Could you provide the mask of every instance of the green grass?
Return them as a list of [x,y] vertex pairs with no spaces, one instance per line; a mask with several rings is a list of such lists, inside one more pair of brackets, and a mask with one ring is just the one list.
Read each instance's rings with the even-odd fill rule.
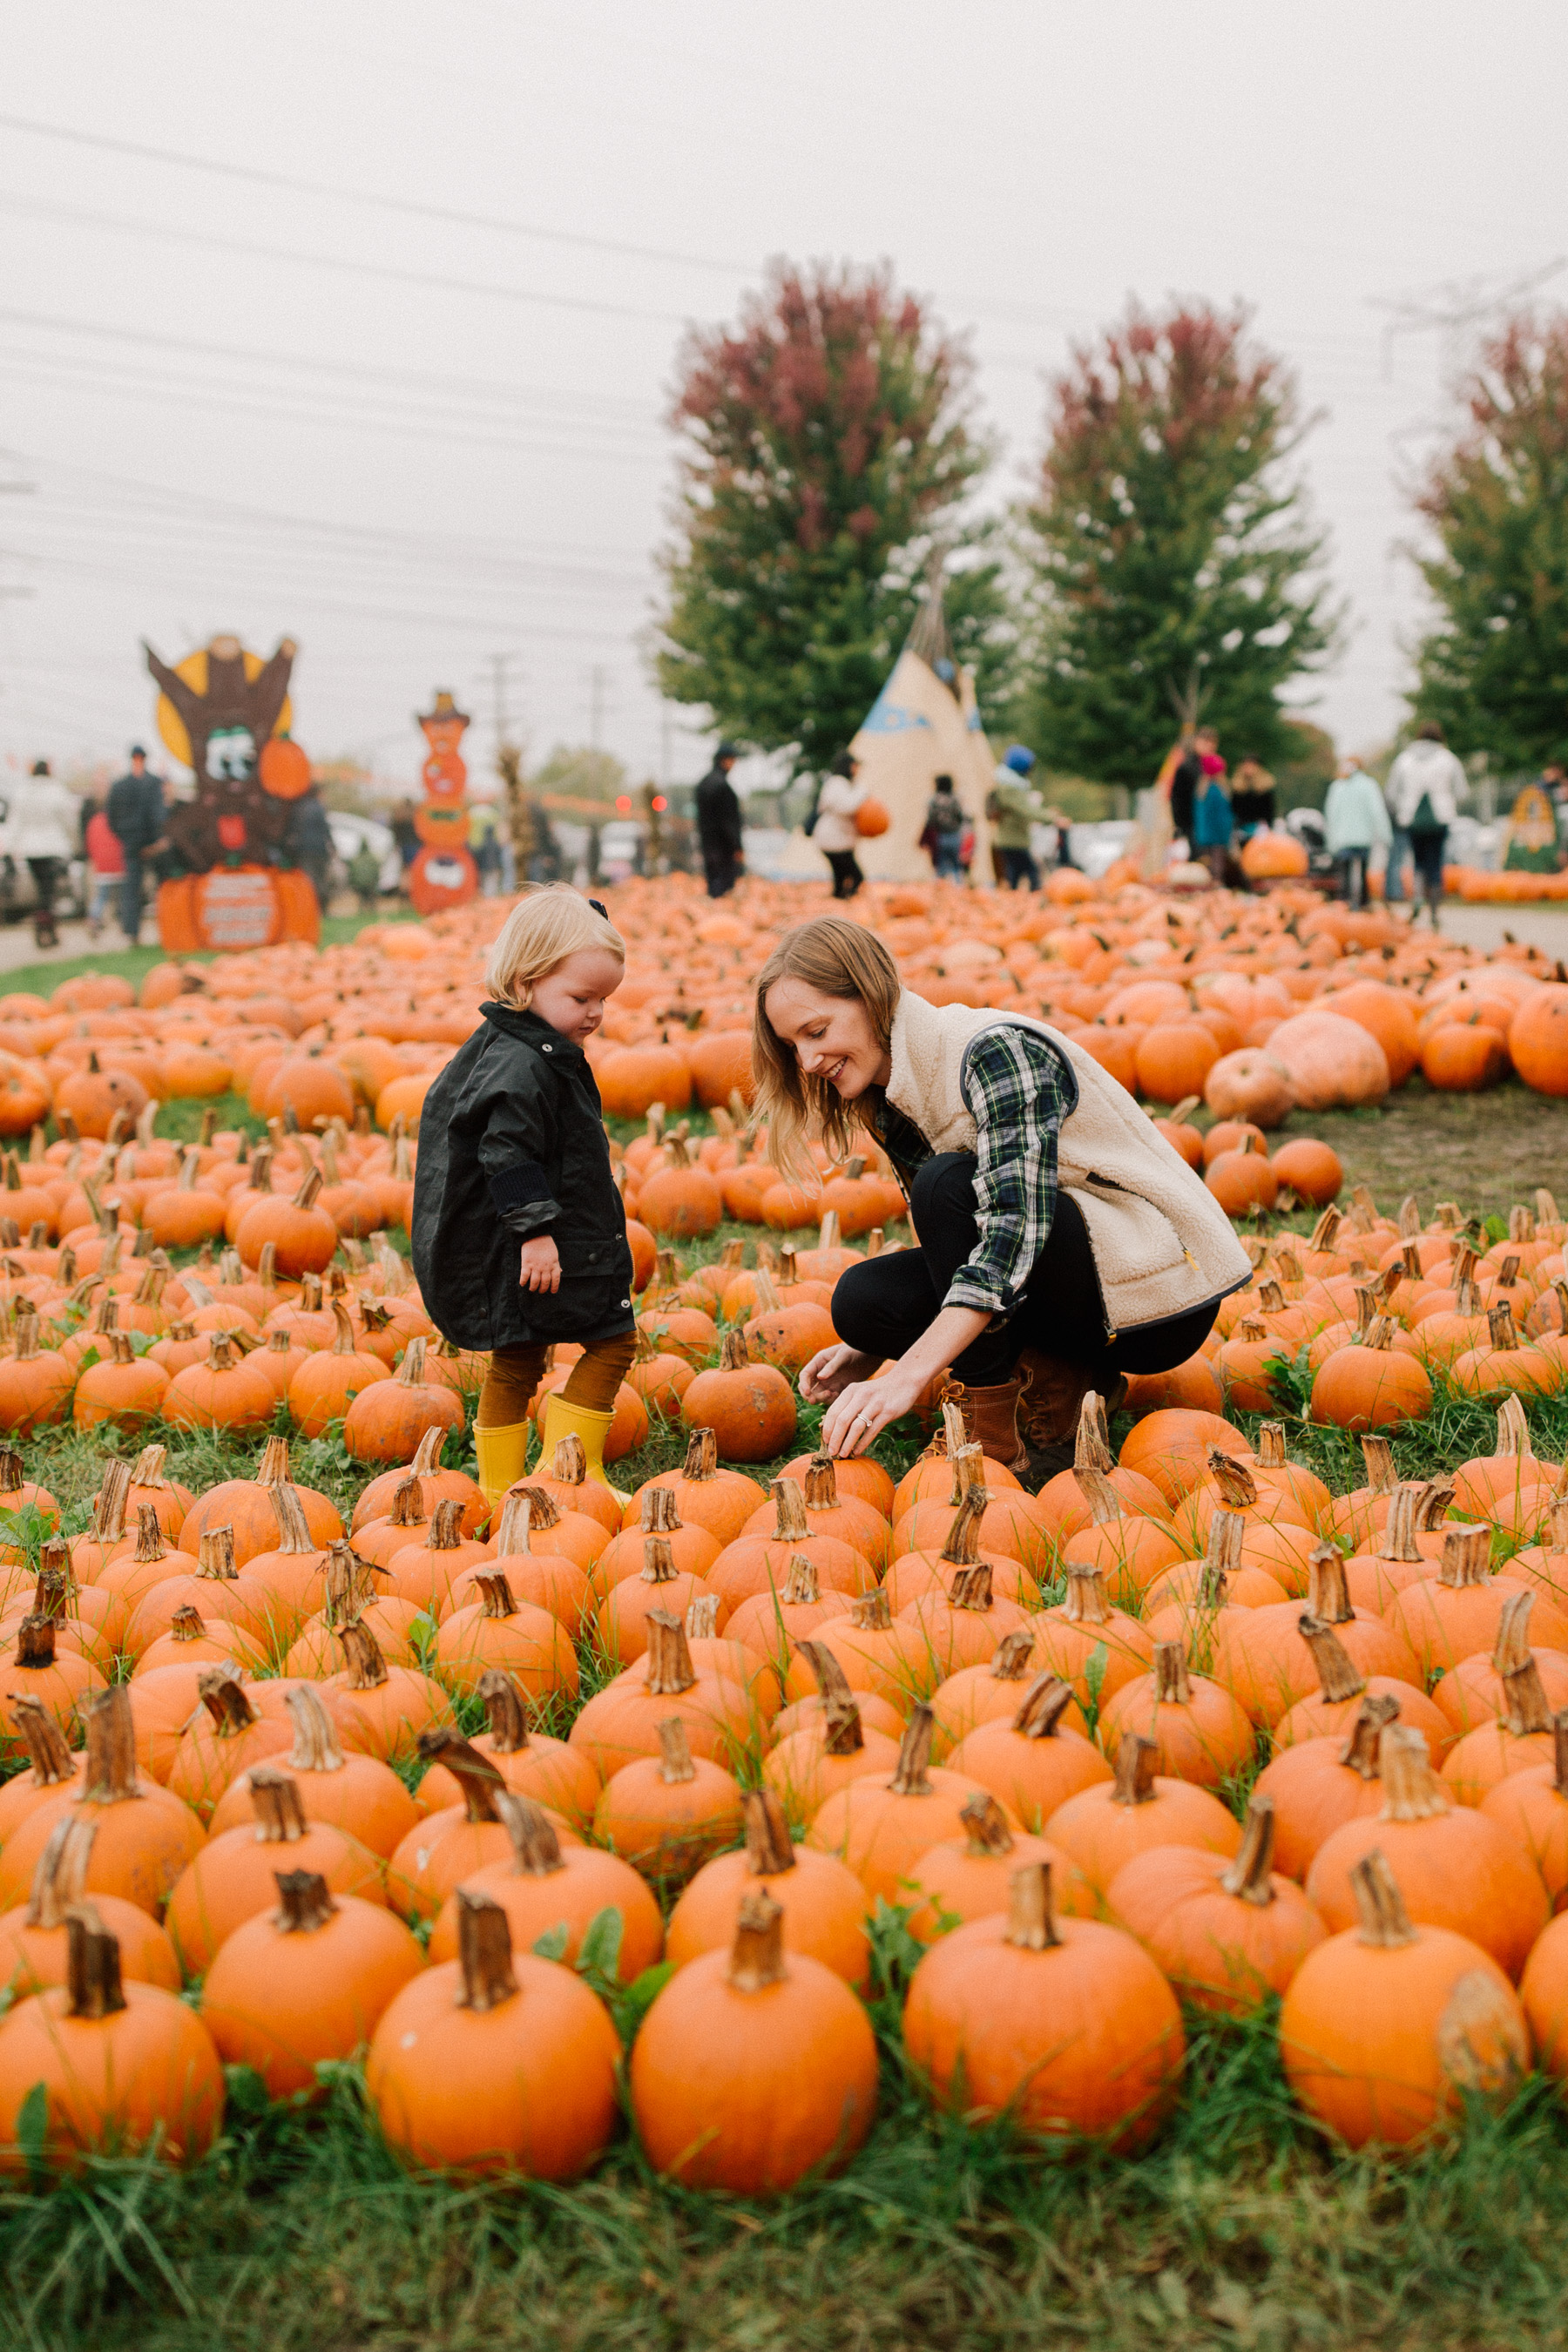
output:
[[[1501,2115],[1478,2108],[1455,2143],[1399,2161],[1335,2151],[1308,2128],[1282,2081],[1268,2017],[1240,2030],[1189,2018],[1190,2056],[1180,2105],[1149,2151],[1133,2160],[1026,2147],[933,2115],[903,2063],[898,2031],[901,1938],[891,1923],[878,1937],[887,1973],[873,2008],[883,2055],[882,2101],[872,2139],[847,2174],[771,2206],[685,2194],[651,2176],[627,2131],[588,2181],[563,2191],[411,2179],[386,2155],[364,2113],[354,2069],[337,2069],[319,2109],[268,2105],[252,2076],[234,2075],[225,2139],[205,2164],[180,2178],[147,2159],[95,2161],[74,2181],[0,2186],[0,2342],[33,2352],[487,2352],[487,2347],[858,2352],[874,2346],[973,2352],[1081,2345],[1131,2352],[1175,2337],[1185,2351],[1378,2347],[1378,2352],[1484,2352],[1568,2347],[1568,2118],[1553,2088],[1533,2080]],[[1562,1111],[1512,1090],[1486,1099],[1402,1097],[1384,1112],[1311,1121],[1388,1208],[1408,1189],[1498,1213],[1558,1171]],[[1394,1436],[1400,1475],[1422,1477],[1493,1447],[1496,1415],[1470,1401],[1440,1394],[1427,1421]],[[29,1474],[53,1488],[72,1528],[84,1524],[107,1450],[133,1454],[132,1440],[43,1431],[26,1447]],[[252,1466],[263,1439],[167,1432],[170,1475],[198,1488]],[[1288,1414],[1289,1450],[1342,1491],[1363,1475],[1355,1441]],[[331,1437],[291,1446],[294,1474],[349,1510],[365,1475]],[[615,1473],[626,1487],[682,1457],[684,1435],[656,1423],[648,1443]],[[1553,1460],[1568,1453],[1568,1400],[1529,1406],[1536,1450]],[[907,1425],[876,1449],[896,1475],[920,1443]],[[709,1259],[733,1235],[754,1255],[756,1230],[728,1226],[685,1258]],[[166,1106],[158,1130],[194,1133],[202,1106]],[[792,1454],[810,1445],[821,1414],[805,1407]],[[254,1125],[233,1097],[216,1107],[221,1123]]]
[[[0,993],[34,993],[47,998],[64,982],[88,972],[116,974],[139,984],[152,968],[169,960],[166,950],[155,944],[43,961],[0,972]],[[420,919],[416,909],[395,900],[374,911],[325,918],[321,927],[321,945],[327,946],[348,942],[371,925]],[[216,953],[196,953],[179,957],[178,961],[201,963],[216,961]]]

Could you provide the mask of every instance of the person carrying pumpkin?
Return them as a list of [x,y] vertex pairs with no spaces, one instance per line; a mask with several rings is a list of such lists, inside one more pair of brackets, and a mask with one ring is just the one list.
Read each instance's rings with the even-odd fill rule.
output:
[[546,1458],[563,1434],[582,1439],[591,1478],[608,1487],[603,1454],[619,1386],[634,1355],[633,1268],[623,1203],[613,1179],[597,1087],[583,1050],[625,973],[625,944],[603,909],[565,885],[531,888],[512,910],[489,951],[481,1024],[437,1076],[423,1103],[412,1223],[413,1261],[429,1317],[447,1339],[492,1358],[477,1409],[478,1483],[493,1503],[525,1472],[529,1409],[554,1342],[583,1346],[563,1391],[545,1399],[540,1431]]
[[1113,1077],[1068,1038],[1036,1020],[955,1004],[936,1008],[903,987],[889,952],[868,928],[827,916],[787,932],[758,977],[752,1044],[757,1109],[768,1123],[770,1159],[798,1177],[813,1133],[843,1158],[863,1127],[880,1143],[908,1196],[919,1246],[870,1257],[840,1276],[831,1306],[839,1344],[819,1350],[801,1371],[801,1395],[828,1405],[820,1443],[833,1456],[855,1455],[910,1411],[945,1371],[966,1385],[975,1439],[1032,1489],[1069,1463],[1082,1399],[1092,1389],[1114,1410],[1127,1374],[1169,1370],[1199,1349],[1225,1297],[1250,1279],[1250,1264],[1218,1202]]

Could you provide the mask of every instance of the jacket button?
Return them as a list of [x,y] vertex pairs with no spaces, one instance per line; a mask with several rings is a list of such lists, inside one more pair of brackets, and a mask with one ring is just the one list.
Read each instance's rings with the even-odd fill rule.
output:
[[549,1044],[544,1044],[542,1049],[544,1053],[548,1054],[552,1052],[552,1048]]

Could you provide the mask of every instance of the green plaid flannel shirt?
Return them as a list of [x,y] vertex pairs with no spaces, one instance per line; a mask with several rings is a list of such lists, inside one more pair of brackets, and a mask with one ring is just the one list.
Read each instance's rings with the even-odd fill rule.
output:
[[[1070,1066],[1043,1035],[1001,1024],[978,1034],[964,1056],[960,1087],[977,1125],[974,1188],[979,1234],[975,1248],[953,1277],[942,1304],[970,1307],[1005,1321],[1015,1312],[1054,1223],[1058,1185],[1058,1142],[1061,1122],[1078,1105],[1078,1085]],[[870,1126],[907,1192],[921,1164],[933,1155],[928,1140],[907,1117],[879,1097]]]

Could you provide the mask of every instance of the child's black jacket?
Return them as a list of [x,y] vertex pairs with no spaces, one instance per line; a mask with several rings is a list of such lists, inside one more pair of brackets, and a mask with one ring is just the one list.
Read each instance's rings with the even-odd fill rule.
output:
[[[487,1003],[481,1024],[432,1083],[421,1111],[412,1231],[414,1265],[428,1314],[445,1338],[475,1350],[608,1337],[632,1328],[631,1258],[623,1204],[613,1181],[595,1081],[582,1049],[533,1013]],[[555,1239],[562,1267],[561,1287],[554,1293],[522,1290],[518,1281],[521,1239],[545,1230]]]

